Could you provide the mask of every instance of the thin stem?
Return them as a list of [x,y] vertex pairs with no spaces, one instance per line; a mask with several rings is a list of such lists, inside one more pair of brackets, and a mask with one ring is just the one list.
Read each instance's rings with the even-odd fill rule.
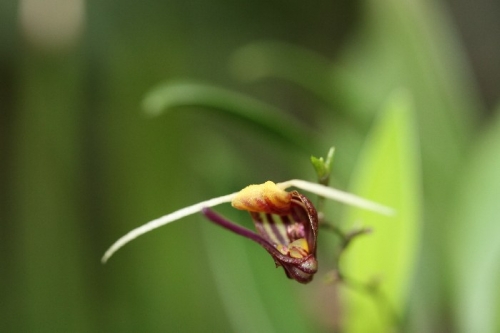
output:
[[382,291],[379,285],[380,284],[376,282],[369,283],[371,282],[364,283],[351,278],[346,277],[339,272],[337,272],[338,281],[343,283],[347,287],[357,291],[365,293],[371,296],[375,302],[376,302],[380,305],[378,307],[380,311],[382,316],[388,316],[390,320],[395,327],[402,327],[402,321],[396,310],[394,308],[387,297]]
[[[318,212],[322,212],[324,210],[325,202],[326,198],[324,196],[320,195],[318,195],[317,202],[317,208]],[[330,176],[329,172],[328,175],[325,177],[320,178],[318,179],[318,183],[324,186],[329,186]]]
[[326,198],[324,196],[318,195],[317,202],[316,206],[318,213],[324,211],[325,202]]
[[347,237],[341,229],[332,224],[327,222],[324,222],[320,224],[320,227],[324,229],[332,232],[338,236],[341,239],[342,243],[345,243],[347,239]]
[[342,255],[354,239],[361,235],[367,234],[372,232],[372,229],[366,228],[355,229],[347,233],[343,232],[341,229],[330,223],[323,223],[320,226],[336,234],[341,240],[334,261],[333,281],[344,284],[347,287],[360,292],[365,293],[372,297],[374,301],[378,303],[378,307],[382,316],[388,316],[395,327],[401,327],[401,320],[395,309],[391,306],[390,302],[386,296],[381,290],[378,283],[369,282],[365,283],[346,277],[341,270],[339,263]]
[[336,250],[334,262],[334,267],[341,275],[339,266],[340,260],[342,255],[354,239],[361,235],[367,234],[372,232],[372,229],[368,228],[355,229],[347,233],[343,232],[340,228],[330,223],[325,222],[319,225],[321,227],[332,232],[337,235],[340,239],[340,244]]

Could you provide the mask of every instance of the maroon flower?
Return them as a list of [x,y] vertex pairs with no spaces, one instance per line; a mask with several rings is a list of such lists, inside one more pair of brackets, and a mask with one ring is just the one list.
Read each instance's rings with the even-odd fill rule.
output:
[[[277,266],[282,266],[288,277],[302,283],[309,283],[317,271],[316,251],[318,224],[318,215],[314,206],[305,196],[296,191],[288,192],[284,190],[292,186],[324,197],[351,205],[388,215],[394,214],[392,209],[348,193],[337,190],[326,186],[297,179],[276,184],[270,181],[259,185],[251,185],[238,192],[206,200],[180,209],[135,228],[117,240],[104,254],[101,260],[105,263],[118,250],[126,244],[138,237],[155,229],[201,211],[207,218],[223,227],[258,243],[272,256]],[[256,228],[256,233],[229,221],[208,208],[230,202],[235,208],[249,211]]]
[[208,219],[221,226],[238,234],[253,240],[263,246],[273,258],[277,267],[282,265],[287,276],[301,283],[309,283],[317,271],[316,249],[317,241],[318,218],[316,210],[311,202],[303,195],[296,191],[287,192],[281,189],[271,182],[260,185],[251,185],[240,192],[232,201],[233,207],[249,211],[256,228],[257,233],[251,231],[227,220],[208,208],[204,208],[202,212]]

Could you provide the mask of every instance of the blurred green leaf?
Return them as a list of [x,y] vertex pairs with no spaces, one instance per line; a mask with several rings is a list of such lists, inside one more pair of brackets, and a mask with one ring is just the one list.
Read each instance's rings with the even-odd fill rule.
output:
[[363,236],[350,245],[341,263],[345,275],[350,283],[370,283],[377,291],[372,294],[351,288],[345,288],[345,299],[347,303],[346,316],[346,324],[347,332],[389,332],[397,323],[397,317],[402,316],[407,300],[409,284],[415,262],[416,250],[420,232],[420,216],[421,194],[418,145],[411,98],[407,92],[402,90],[394,93],[386,105],[368,137],[352,179],[352,192],[366,198],[379,202],[395,209],[397,213],[392,217],[381,216],[370,212],[352,208],[347,213],[346,226],[351,228],[359,224],[373,229],[373,234]]
[[499,209],[500,191],[500,111],[493,124],[474,147],[459,184],[458,197],[454,205],[455,209],[452,220],[453,226],[449,235],[450,245],[450,252],[453,264],[452,277],[455,282],[453,291],[456,320],[459,325],[459,332],[500,332],[500,320],[498,314],[500,310],[500,244],[499,240],[500,230],[500,213]]
[[244,121],[244,123],[253,125],[263,129],[268,133],[276,136],[303,149],[309,149],[312,137],[312,130],[302,123],[296,120],[277,108],[242,94],[218,87],[198,83],[180,82],[171,82],[159,86],[148,93],[143,102],[143,108],[149,115],[158,115],[163,112],[180,107],[201,107],[217,112],[221,115]]
[[449,211],[454,209],[450,197],[461,178],[460,172],[463,165],[465,154],[483,109],[465,52],[453,24],[449,24],[450,14],[440,2],[430,1],[367,0],[362,2],[363,22],[354,38],[349,39],[332,72],[332,85],[338,101],[348,112],[365,121],[370,121],[377,107],[390,92],[399,87],[406,87],[411,91],[414,99],[421,152],[426,224],[424,228],[422,253],[417,272],[408,323],[416,332],[441,331],[453,326],[448,312],[450,308],[446,293],[450,283],[445,278],[449,258],[445,256],[443,237],[454,225],[449,220]]
[[330,102],[331,97],[329,83],[330,61],[326,58],[317,53],[299,46],[282,42],[274,41],[261,41],[249,44],[241,48],[234,53],[230,64],[233,74],[242,81],[255,81],[267,78],[279,78],[293,83],[311,92],[324,101]]

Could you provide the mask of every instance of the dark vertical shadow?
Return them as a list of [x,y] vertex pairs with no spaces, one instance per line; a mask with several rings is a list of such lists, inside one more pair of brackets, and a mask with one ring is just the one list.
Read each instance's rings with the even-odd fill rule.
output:
[[[13,140],[14,134],[16,81],[15,83],[16,64],[13,57],[8,55],[0,56],[0,260],[0,292],[2,300],[0,308],[2,313],[6,314],[16,308],[15,303],[15,295],[13,295],[13,290],[8,286],[14,286],[16,281],[16,264],[13,255],[16,230],[16,225],[14,219],[13,182],[13,164],[14,144]],[[0,325],[0,330],[9,331],[11,324],[14,325],[12,319],[5,318]]]

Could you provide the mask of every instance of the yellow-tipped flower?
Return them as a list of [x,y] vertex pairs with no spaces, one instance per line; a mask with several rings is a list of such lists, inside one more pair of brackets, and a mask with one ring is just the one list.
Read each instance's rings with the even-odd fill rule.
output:
[[275,183],[268,181],[263,184],[255,185],[250,185],[245,188],[236,194],[231,203],[233,207],[242,210],[246,210],[252,212],[261,212],[278,214],[286,212],[290,209],[291,199],[291,194],[280,188]]
[[[103,264],[119,249],[126,244],[141,235],[186,216],[196,213],[201,212],[211,221],[233,232],[253,240],[265,248],[267,252],[271,254],[277,266],[283,266],[288,277],[302,283],[310,282],[317,270],[316,252],[318,223],[318,216],[315,208],[308,198],[297,191],[288,192],[284,190],[293,186],[316,194],[323,197],[339,201],[347,204],[387,215],[393,215],[392,209],[365,199],[322,185],[297,179],[277,184],[270,181],[257,185],[250,185],[239,192],[201,202],[184,208],[149,222],[131,231],[119,239],[107,250],[102,259]],[[257,233],[251,231],[227,220],[208,208],[230,201],[235,208],[249,211],[251,217],[256,227]]]

